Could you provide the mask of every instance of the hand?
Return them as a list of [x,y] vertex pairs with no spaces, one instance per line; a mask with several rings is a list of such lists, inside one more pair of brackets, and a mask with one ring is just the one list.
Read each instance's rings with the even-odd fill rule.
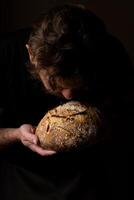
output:
[[53,151],[47,150],[45,150],[38,145],[38,139],[36,135],[34,134],[35,130],[30,124],[25,124],[21,126],[20,125],[19,132],[19,138],[22,143],[23,144],[30,149],[35,152],[41,155],[42,156],[46,156],[51,155],[57,152]]

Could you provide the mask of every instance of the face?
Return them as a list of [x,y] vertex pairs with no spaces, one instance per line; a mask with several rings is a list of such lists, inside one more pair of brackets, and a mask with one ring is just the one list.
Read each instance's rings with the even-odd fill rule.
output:
[[64,78],[60,76],[56,75],[53,75],[55,72],[53,67],[48,68],[50,69],[44,70],[45,69],[40,70],[39,75],[42,82],[47,91],[52,94],[60,97],[64,97],[65,99],[70,100],[75,98],[80,95],[81,91],[84,89],[82,81],[79,77],[73,77],[75,76],[68,78]]
[[[86,87],[85,87],[81,78],[77,76],[78,77],[74,76],[69,78],[64,78],[60,76],[55,76],[53,75],[57,72],[56,71],[54,67],[50,67],[46,70],[42,69],[38,72],[38,74],[45,88],[49,93],[60,97],[64,97],[66,99],[70,100],[80,96],[83,92],[84,91],[86,91]],[[32,64],[37,65],[36,60],[37,59],[34,59],[32,52],[32,50],[27,43],[26,47],[28,51],[29,55],[30,61]]]

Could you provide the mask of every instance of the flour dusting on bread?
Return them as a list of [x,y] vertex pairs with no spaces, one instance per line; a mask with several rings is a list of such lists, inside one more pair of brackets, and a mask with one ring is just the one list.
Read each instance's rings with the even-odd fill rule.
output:
[[94,142],[98,129],[99,125],[99,121],[100,121],[98,112],[95,107],[87,106],[77,101],[70,101],[53,109],[47,112],[38,125],[35,133],[38,137],[40,142],[40,145],[45,149],[49,149],[57,151],[64,151],[79,147],[87,143],[91,144],[90,143]]

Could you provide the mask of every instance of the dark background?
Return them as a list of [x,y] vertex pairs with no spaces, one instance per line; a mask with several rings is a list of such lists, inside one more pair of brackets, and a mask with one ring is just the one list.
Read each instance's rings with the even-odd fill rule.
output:
[[120,39],[126,48],[134,64],[134,0],[1,0],[0,3],[0,25],[2,34],[4,32],[13,31],[20,28],[26,27],[42,12],[56,5],[57,5],[69,2],[74,3],[81,3],[93,11],[103,19],[106,25],[108,30],[112,33],[118,38]]

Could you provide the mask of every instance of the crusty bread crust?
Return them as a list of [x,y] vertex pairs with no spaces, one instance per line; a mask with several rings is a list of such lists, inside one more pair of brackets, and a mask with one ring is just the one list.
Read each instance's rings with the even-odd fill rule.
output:
[[93,142],[97,132],[99,121],[99,116],[98,112],[95,107],[86,106],[83,104],[79,102],[75,101],[70,101],[51,110],[47,112],[37,126],[35,134],[38,136],[41,147],[45,149],[49,149],[57,151],[63,151],[78,147],[88,142],[88,143],[92,143]]

